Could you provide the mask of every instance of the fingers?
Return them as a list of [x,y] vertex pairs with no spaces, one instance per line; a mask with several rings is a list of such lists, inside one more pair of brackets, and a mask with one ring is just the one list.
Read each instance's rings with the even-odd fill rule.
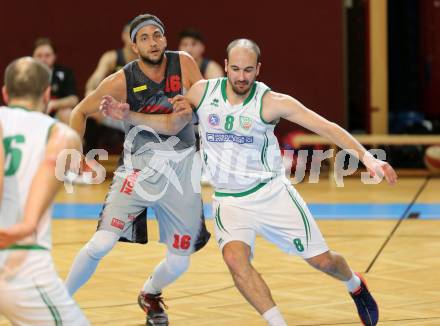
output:
[[389,164],[386,164],[382,166],[382,169],[386,180],[389,184],[394,185],[397,181],[398,176],[397,175],[395,171]]
[[103,96],[102,97],[102,101],[107,100],[105,101],[111,102],[115,102],[116,100],[110,95],[105,95]]
[[100,103],[99,109],[106,117],[108,114],[108,109],[110,102],[110,101],[107,96],[103,96],[103,97]]
[[184,99],[186,98],[182,95],[176,95],[176,96],[170,99],[169,100],[170,103],[174,105],[175,102],[176,104],[176,102]]
[[174,112],[178,112],[182,110],[185,110],[192,111],[192,107],[187,100],[178,100],[180,101],[176,101],[173,105],[173,110]]
[[181,103],[188,103],[186,104],[190,105],[186,98],[182,97],[182,98],[174,100],[172,103],[173,107],[178,104]]
[[175,112],[177,113],[181,111],[192,111],[191,105],[190,107],[188,104],[189,103],[185,103],[179,102],[173,106],[173,112]]
[[383,177],[390,185],[394,185],[397,181],[398,176],[397,175],[395,171],[391,166],[391,165],[386,162],[376,159],[375,160],[372,164],[368,164],[369,166],[367,167],[368,171],[369,172],[371,177],[379,177],[382,181]]
[[114,98],[112,96],[108,95],[105,95],[101,98],[100,109],[102,108],[104,109],[106,108],[111,104],[115,102]]
[[74,155],[70,156],[70,161],[67,162],[68,166],[68,171],[70,171],[76,174],[80,174],[83,169],[84,165],[84,157],[81,153],[81,155]]
[[102,97],[102,99],[100,103],[99,109],[102,113],[104,116],[109,117],[116,120],[124,120],[127,118],[129,111],[130,108],[128,103],[121,103],[117,102],[114,98],[108,95]]
[[175,114],[186,117],[188,119],[192,118],[192,109],[189,107],[185,105],[181,105],[183,106],[177,106],[175,110],[174,111]]

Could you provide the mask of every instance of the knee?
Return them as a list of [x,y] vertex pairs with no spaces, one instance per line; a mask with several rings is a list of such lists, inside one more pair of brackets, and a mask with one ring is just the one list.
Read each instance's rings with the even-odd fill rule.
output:
[[169,270],[175,274],[180,275],[187,271],[189,267],[190,263],[190,256],[182,256],[171,253],[172,252],[167,252],[166,261]]
[[99,260],[105,256],[114,246],[118,240],[119,236],[113,232],[105,231],[97,231],[89,242],[87,243],[86,248],[87,253],[92,259]]
[[224,248],[223,253],[223,258],[226,264],[233,275],[238,275],[236,276],[244,275],[247,273],[246,272],[250,266],[249,258],[244,255],[240,253],[235,252],[232,250],[227,250],[227,248]]

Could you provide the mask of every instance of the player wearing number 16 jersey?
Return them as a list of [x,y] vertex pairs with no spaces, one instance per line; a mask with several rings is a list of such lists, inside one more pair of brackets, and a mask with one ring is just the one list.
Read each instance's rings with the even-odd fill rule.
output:
[[[193,171],[193,161],[199,157],[195,153],[195,138],[192,125],[188,125],[173,137],[136,127],[134,122],[125,122],[124,165],[118,166],[101,214],[97,232],[78,254],[74,261],[66,282],[68,290],[72,294],[90,278],[102,258],[111,250],[118,240],[141,243],[147,243],[145,212],[146,207],[154,208],[159,225],[160,241],[167,246],[166,258],[156,267],[151,277],[147,279],[138,298],[138,303],[147,314],[146,325],[155,326],[168,325],[168,319],[161,296],[162,289],[180,277],[188,268],[191,254],[203,247],[207,242],[210,235],[206,230],[202,207],[201,195],[198,188],[200,181],[200,169]],[[132,112],[142,116],[172,113],[172,107],[168,100],[178,94],[182,94],[201,78],[200,71],[192,58],[185,53],[166,51],[166,41],[163,24],[156,16],[145,14],[137,17],[130,23],[130,35],[133,49],[139,57],[114,74],[108,77],[72,111],[71,126],[83,135],[86,117],[97,111],[103,95],[111,95],[119,101],[128,103]]]

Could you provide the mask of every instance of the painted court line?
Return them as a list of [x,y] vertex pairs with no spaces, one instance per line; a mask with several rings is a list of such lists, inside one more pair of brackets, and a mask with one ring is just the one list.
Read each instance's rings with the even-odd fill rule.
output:
[[[308,205],[312,213],[317,220],[336,219],[350,219],[399,219],[405,211],[407,204],[398,203],[378,204],[352,203],[339,203],[337,204],[310,204]],[[81,219],[97,219],[102,208],[102,204],[74,204],[56,203],[53,209],[53,215],[55,219],[64,219],[68,218]],[[410,213],[418,213],[420,219],[440,219],[440,203],[432,204],[414,204]],[[204,207],[205,215],[208,219],[212,217],[211,205],[207,204]],[[154,210],[148,209],[148,218],[154,218]]]

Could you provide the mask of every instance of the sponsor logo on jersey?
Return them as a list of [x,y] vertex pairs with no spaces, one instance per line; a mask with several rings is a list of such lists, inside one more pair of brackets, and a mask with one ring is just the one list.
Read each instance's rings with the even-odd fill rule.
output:
[[240,119],[240,124],[241,128],[247,131],[252,127],[252,119],[249,117],[244,116],[240,116],[239,121]]
[[144,85],[138,86],[133,88],[133,92],[135,93],[140,92],[146,90],[147,90],[147,86],[145,83]]
[[239,144],[246,144],[253,143],[253,136],[240,136],[233,134],[227,133],[229,134],[223,133],[206,133],[206,138],[208,142],[220,143],[231,142]]
[[218,115],[216,114],[209,114],[208,119],[208,123],[212,126],[218,126],[220,123],[220,119]]
[[116,218],[113,218],[111,222],[111,226],[112,226],[119,229],[123,230],[125,225],[125,222],[122,221]]
[[126,177],[120,190],[120,192],[126,194],[130,196],[131,195],[137,179],[140,173],[140,171],[135,171]]
[[214,98],[211,102],[210,105],[216,107],[220,106],[219,105],[219,100],[218,98]]

